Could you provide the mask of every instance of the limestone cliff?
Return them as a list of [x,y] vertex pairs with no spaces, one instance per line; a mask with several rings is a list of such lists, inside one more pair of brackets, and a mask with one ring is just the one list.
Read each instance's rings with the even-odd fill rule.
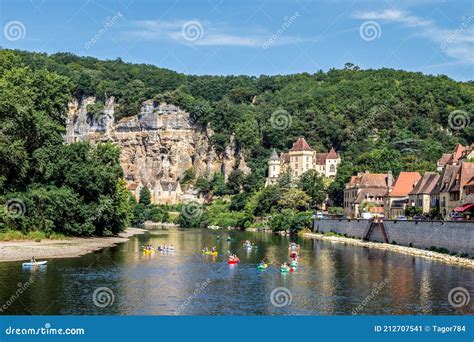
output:
[[171,180],[178,180],[187,169],[194,167],[197,177],[207,173],[222,172],[226,178],[236,166],[245,172],[250,172],[241,154],[236,147],[232,136],[223,154],[217,154],[210,142],[213,132],[210,127],[203,127],[192,123],[188,113],[173,105],[148,101],[144,102],[140,111],[137,115],[123,118],[116,122],[114,118],[114,109],[116,105],[113,97],[109,98],[100,114],[95,116],[88,112],[88,106],[96,103],[95,97],[87,97],[80,99],[75,99],[69,106],[67,125],[67,132],[65,138],[67,142],[80,141],[90,141],[94,143],[107,141],[111,141],[121,147],[121,163],[127,180],[145,185],[166,179]]

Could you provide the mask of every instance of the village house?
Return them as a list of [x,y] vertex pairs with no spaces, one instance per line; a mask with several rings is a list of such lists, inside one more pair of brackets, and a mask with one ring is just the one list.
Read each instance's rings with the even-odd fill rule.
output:
[[352,176],[350,180],[346,185],[344,191],[344,208],[346,216],[352,218],[359,218],[365,212],[375,215],[383,215],[384,197],[391,185],[393,178],[390,173],[385,174],[371,173],[366,172],[364,173],[358,173],[357,176]]
[[319,153],[313,150],[303,137],[297,139],[288,153],[283,153],[279,156],[275,149],[273,151],[268,162],[268,176],[266,180],[266,186],[276,183],[278,179],[286,170],[291,169],[292,175],[291,175],[294,179],[298,179],[302,174],[309,170],[316,170],[321,176],[329,178],[335,177],[341,159],[337,152],[333,148],[327,153]]
[[417,172],[400,172],[392,187],[389,187],[387,192],[384,198],[384,212],[385,218],[394,218],[405,215],[405,210],[409,204],[409,194],[415,187],[418,182],[421,178],[421,175]]
[[415,207],[421,209],[422,214],[429,214],[431,210],[432,210],[438,207],[438,199],[436,195],[432,194],[437,185],[440,178],[440,175],[434,172],[426,172],[423,176],[418,182],[413,189],[413,190],[408,193],[409,197],[409,202],[410,206]]
[[441,157],[437,162],[437,171],[441,173],[446,165],[458,165],[467,160],[474,158],[474,143],[469,146],[464,146],[461,144],[457,144],[454,149],[452,153],[444,153]]

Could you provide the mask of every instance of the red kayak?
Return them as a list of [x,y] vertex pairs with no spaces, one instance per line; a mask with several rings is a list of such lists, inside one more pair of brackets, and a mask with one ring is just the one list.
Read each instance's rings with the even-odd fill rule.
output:
[[238,259],[234,259],[232,260],[228,260],[228,264],[238,264],[240,260]]

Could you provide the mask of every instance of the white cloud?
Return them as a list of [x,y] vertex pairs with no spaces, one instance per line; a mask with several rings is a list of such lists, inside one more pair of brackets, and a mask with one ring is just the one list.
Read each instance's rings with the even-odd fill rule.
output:
[[[226,46],[257,47],[262,46],[272,35],[272,33],[266,32],[261,32],[245,34],[240,33],[243,31],[241,27],[238,28],[239,33],[234,33],[232,28],[227,27],[224,25],[218,25],[205,21],[191,20],[193,21],[181,20],[168,21],[156,20],[133,21],[131,28],[125,32],[134,39],[145,41],[172,40],[185,44],[200,46]],[[190,22],[198,23],[197,29],[201,38],[189,40],[183,33],[183,26]],[[286,35],[278,40],[274,45],[283,45],[297,43],[307,40],[300,37]]]
[[412,15],[408,12],[394,9],[388,9],[383,11],[377,11],[357,12],[353,14],[353,18],[364,20],[376,20],[389,23],[397,23],[407,27],[415,29],[415,34],[428,39],[440,45],[440,47],[448,56],[468,64],[472,64],[474,57],[474,47],[472,43],[474,42],[474,15],[465,19],[454,29],[448,29],[442,28],[432,21],[424,19],[420,17]]

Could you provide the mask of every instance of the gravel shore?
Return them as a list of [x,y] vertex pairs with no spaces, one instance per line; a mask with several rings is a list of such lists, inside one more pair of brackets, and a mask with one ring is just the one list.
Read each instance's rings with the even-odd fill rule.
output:
[[142,234],[147,230],[136,228],[129,228],[115,237],[101,237],[79,238],[73,238],[65,240],[42,240],[41,242],[29,241],[0,241],[0,262],[15,261],[22,261],[29,260],[33,255],[37,259],[64,258],[69,258],[81,256],[85,254],[128,241],[131,236]]
[[302,236],[317,239],[329,241],[336,243],[340,243],[364,247],[382,249],[407,254],[414,256],[422,257],[460,266],[474,268],[474,260],[472,259],[458,257],[416,248],[384,243],[366,241],[350,238],[335,236],[327,236],[323,234],[315,233],[302,233]]

